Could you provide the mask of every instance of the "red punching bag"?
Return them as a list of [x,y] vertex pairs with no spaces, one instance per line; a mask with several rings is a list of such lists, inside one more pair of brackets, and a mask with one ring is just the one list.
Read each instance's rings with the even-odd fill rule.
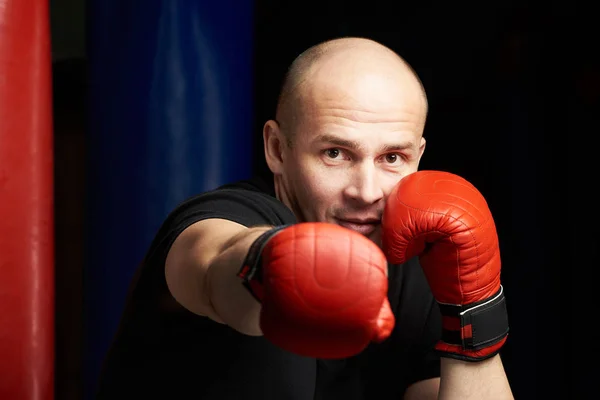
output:
[[53,157],[51,91],[51,66],[48,0],[0,0],[0,399],[13,400],[45,400],[54,398],[54,279],[53,198]]

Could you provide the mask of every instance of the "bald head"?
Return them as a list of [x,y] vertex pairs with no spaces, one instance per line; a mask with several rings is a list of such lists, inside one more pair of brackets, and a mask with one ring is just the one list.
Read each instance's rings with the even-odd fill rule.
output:
[[423,116],[423,125],[427,112],[427,101],[425,91],[421,82],[411,66],[397,54],[385,46],[372,40],[361,38],[340,38],[320,43],[306,50],[294,60],[287,72],[278,101],[276,117],[289,142],[301,117],[311,106],[311,97],[319,92],[333,90],[337,87],[346,89],[346,96],[362,96],[365,101],[373,94],[380,97],[382,92],[387,96],[414,97]]

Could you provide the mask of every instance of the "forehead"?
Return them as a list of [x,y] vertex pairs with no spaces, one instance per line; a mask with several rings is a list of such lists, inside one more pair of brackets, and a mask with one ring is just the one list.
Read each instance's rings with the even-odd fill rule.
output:
[[313,80],[305,82],[298,94],[298,107],[301,112],[300,118],[313,123],[322,123],[331,118],[346,119],[350,122],[363,123],[396,123],[404,121],[410,124],[416,120],[424,124],[426,109],[424,96],[420,85],[414,77],[403,74],[394,77],[392,73],[372,72],[367,72],[359,74],[351,74],[328,78],[331,75],[322,76],[316,75]]
[[411,70],[397,58],[375,52],[358,56],[356,52],[342,52],[315,64],[303,74],[303,79],[296,88],[294,105],[289,115],[293,118],[296,140],[311,142],[325,134],[329,134],[355,141],[368,143],[374,140],[378,142],[416,140],[422,134],[426,113],[426,103],[420,83]]
[[387,109],[413,107],[418,108],[424,105],[424,95],[420,82],[412,70],[398,58],[387,53],[383,55],[378,52],[362,53],[343,52],[327,58],[321,62],[317,63],[308,71],[300,88],[302,100],[310,104],[319,105],[325,102],[335,103],[341,107],[351,107],[373,112],[381,112]]
[[[332,85],[326,85],[320,90],[309,91],[303,100],[300,114],[298,118],[298,130],[297,134],[302,136],[301,140],[308,142],[321,141],[330,141],[334,137],[350,141],[365,147],[372,143],[379,145],[384,144],[405,143],[409,141],[416,143],[422,134],[425,120],[425,113],[419,90],[393,91],[377,82],[373,85],[358,85],[351,89]],[[368,82],[370,78],[363,82]]]

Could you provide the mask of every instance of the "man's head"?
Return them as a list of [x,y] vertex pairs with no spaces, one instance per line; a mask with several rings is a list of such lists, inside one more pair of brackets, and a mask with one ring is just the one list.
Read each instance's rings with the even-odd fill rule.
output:
[[389,48],[370,40],[359,38],[342,38],[322,43],[307,50],[296,59],[288,71],[280,97],[275,120],[266,121],[263,131],[266,161],[275,177],[275,187],[278,198],[294,211],[300,221],[321,221],[339,224],[363,233],[376,242],[380,242],[379,222],[387,196],[398,181],[404,176],[416,171],[425,146],[425,140],[422,136],[427,112],[427,101],[422,85],[411,67]]

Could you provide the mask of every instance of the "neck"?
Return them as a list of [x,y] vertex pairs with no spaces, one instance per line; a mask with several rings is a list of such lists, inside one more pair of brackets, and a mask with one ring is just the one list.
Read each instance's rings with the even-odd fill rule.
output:
[[304,218],[296,202],[292,200],[292,197],[286,188],[282,176],[278,175],[274,175],[274,186],[276,198],[289,208],[294,214],[299,222],[304,221]]

